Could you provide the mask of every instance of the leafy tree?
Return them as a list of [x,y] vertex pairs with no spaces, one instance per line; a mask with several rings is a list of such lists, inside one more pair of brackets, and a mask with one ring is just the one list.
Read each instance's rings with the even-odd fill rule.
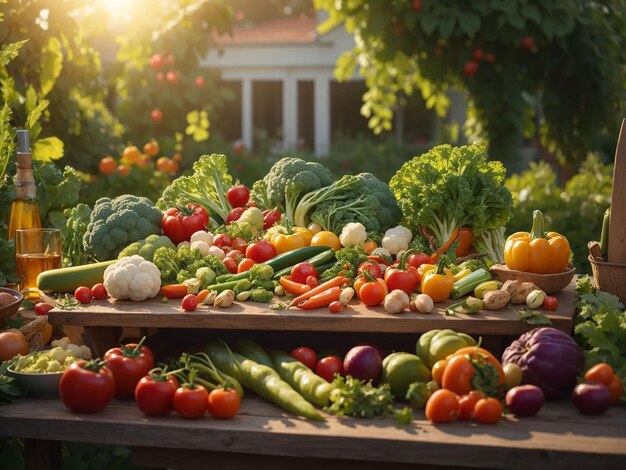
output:
[[588,150],[599,149],[607,138],[614,142],[618,116],[623,115],[626,72],[626,48],[623,43],[626,27],[626,3],[622,0],[475,0],[463,2],[451,0],[315,0],[315,6],[329,11],[329,18],[320,28],[325,31],[343,22],[356,39],[356,47],[342,55],[337,64],[336,75],[344,79],[350,77],[357,67],[367,84],[362,112],[369,120],[370,127],[377,133],[391,128],[392,118],[400,96],[420,92],[429,107],[444,115],[449,103],[445,92],[452,87],[468,91],[470,105],[468,134],[474,139],[487,138],[492,157],[506,161],[517,154],[522,135],[539,139],[545,148],[556,154],[562,162],[581,162]]

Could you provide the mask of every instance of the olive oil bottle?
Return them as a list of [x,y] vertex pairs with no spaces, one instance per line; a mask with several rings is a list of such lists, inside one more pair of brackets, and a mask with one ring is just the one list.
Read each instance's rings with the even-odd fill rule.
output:
[[14,238],[16,229],[41,228],[41,223],[39,210],[36,200],[36,187],[33,175],[32,164],[32,157],[30,151],[29,130],[17,130],[17,137],[18,148],[17,155],[17,170],[15,186],[16,190],[16,198],[12,204],[9,221],[8,236],[9,240]]

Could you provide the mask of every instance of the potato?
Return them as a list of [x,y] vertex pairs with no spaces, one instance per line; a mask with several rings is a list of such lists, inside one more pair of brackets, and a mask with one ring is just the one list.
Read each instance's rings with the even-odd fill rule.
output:
[[498,310],[503,308],[507,306],[511,298],[509,291],[503,288],[497,290],[489,291],[485,294],[483,300],[487,309],[490,310]]
[[14,303],[17,299],[12,295],[6,292],[0,292],[0,306],[5,306]]
[[533,283],[529,282],[522,282],[515,280],[508,280],[503,284],[502,289],[507,290],[510,295],[510,304],[524,304],[528,295],[534,290],[540,289]]

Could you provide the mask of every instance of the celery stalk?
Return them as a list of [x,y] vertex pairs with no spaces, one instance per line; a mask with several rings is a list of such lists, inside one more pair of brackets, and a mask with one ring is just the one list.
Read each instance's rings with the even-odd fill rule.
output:
[[453,299],[457,299],[473,291],[481,283],[492,279],[491,274],[485,269],[482,268],[475,271],[454,283],[450,296]]

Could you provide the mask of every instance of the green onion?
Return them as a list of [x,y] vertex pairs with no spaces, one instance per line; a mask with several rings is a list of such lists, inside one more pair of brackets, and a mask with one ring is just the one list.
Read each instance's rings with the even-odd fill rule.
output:
[[491,274],[486,269],[482,268],[475,271],[454,283],[450,296],[450,298],[457,299],[473,291],[477,286],[483,282],[491,280],[492,278]]

